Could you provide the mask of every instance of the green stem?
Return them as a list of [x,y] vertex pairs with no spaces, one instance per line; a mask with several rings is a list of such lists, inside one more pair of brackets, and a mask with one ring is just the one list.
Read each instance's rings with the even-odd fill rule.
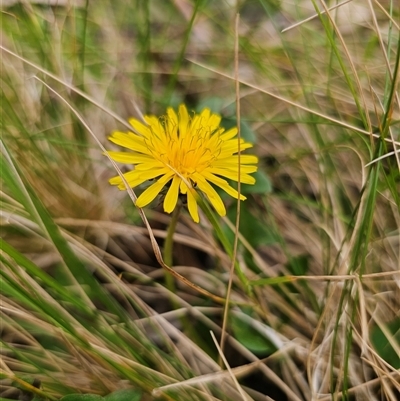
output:
[[[171,219],[167,232],[167,234],[164,245],[163,250],[163,260],[167,266],[172,267],[173,261],[173,238],[179,218],[180,213],[182,205],[178,203],[178,204],[174,210]],[[175,292],[175,286],[174,279],[173,275],[166,271],[166,286],[171,292]]]

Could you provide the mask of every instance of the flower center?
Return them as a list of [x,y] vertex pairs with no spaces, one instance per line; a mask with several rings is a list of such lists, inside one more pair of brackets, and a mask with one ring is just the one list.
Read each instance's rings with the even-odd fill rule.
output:
[[195,172],[200,173],[205,169],[211,165],[213,161],[217,158],[221,150],[222,143],[217,132],[213,131],[208,127],[200,127],[193,131],[181,132],[175,127],[172,129],[165,124],[166,137],[163,146],[153,146],[154,151],[153,156],[161,161],[185,178],[190,178]]

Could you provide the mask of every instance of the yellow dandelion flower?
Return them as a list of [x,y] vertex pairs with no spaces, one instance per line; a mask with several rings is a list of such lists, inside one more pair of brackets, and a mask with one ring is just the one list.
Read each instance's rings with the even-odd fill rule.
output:
[[[135,204],[139,207],[144,207],[154,200],[164,187],[168,187],[163,203],[164,209],[167,213],[171,213],[177,205],[179,193],[186,195],[189,213],[195,222],[199,222],[198,207],[193,187],[198,189],[204,193],[220,216],[225,216],[226,210],[221,198],[212,184],[222,189],[231,196],[238,199],[238,192],[223,178],[238,181],[238,150],[237,127],[225,131],[220,125],[221,117],[206,108],[201,113],[190,116],[185,105],[180,105],[178,114],[171,108],[167,108],[167,114],[162,118],[151,116],[144,116],[146,125],[133,118],[128,121],[136,132],[113,132],[108,140],[131,151],[127,152],[108,151],[109,157],[118,162],[132,164],[136,167],[123,175],[129,186],[133,188],[149,180],[155,180],[138,198]],[[248,174],[256,172],[258,159],[255,155],[240,155],[240,182],[246,184],[254,184],[256,179]],[[126,189],[121,176],[113,177],[109,182],[122,190]],[[240,139],[240,152],[249,148],[253,145]],[[244,200],[246,196],[240,195],[240,199]]]

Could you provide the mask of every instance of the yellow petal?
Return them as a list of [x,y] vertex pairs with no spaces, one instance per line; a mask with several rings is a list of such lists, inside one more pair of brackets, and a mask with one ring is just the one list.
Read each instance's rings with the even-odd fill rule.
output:
[[[238,199],[238,195],[239,195],[238,191],[233,188],[229,185],[227,181],[210,173],[205,173],[203,172],[204,177],[209,181],[221,188],[231,196],[236,199]],[[244,195],[240,194],[240,200],[245,200],[246,198]]]
[[[232,152],[232,154],[238,152],[238,141],[237,139],[233,139],[228,141],[227,141],[222,144],[222,152],[227,152],[228,150]],[[248,149],[249,148],[253,147],[253,144],[246,142],[243,140],[241,140],[240,143],[240,150]]]
[[[115,180],[111,179],[110,181],[109,179],[110,184],[115,185],[117,185],[118,189],[122,191],[127,189],[124,181],[118,176],[119,177],[114,177]],[[126,180],[129,188],[134,188],[139,185],[146,181],[147,180],[142,180],[138,178],[134,180]]]
[[150,129],[152,133],[162,140],[166,139],[165,138],[165,131],[163,126],[160,121],[160,119],[155,116],[144,116],[144,119],[149,126]]
[[130,152],[126,152],[108,151],[107,154],[115,161],[122,163],[132,164],[136,164],[150,162],[154,161],[154,158],[148,155],[144,155],[136,153]]
[[237,127],[235,127],[230,129],[220,136],[220,138],[222,141],[226,141],[231,139],[235,137],[237,135],[238,131]]
[[149,161],[144,162],[146,163],[137,164],[135,168],[136,171],[145,171],[157,169],[157,170],[164,169],[165,169],[166,171],[165,164],[160,161],[156,160],[157,159],[153,159]]
[[202,125],[206,125],[210,117],[211,113],[210,109],[209,108],[205,108],[200,114],[200,117]]
[[[238,151],[237,141],[235,145],[230,145],[228,146],[225,144],[222,145],[220,155],[219,153],[218,159],[223,159],[233,155],[237,153]],[[240,151],[253,147],[254,146],[250,143],[242,143],[240,146]]]
[[156,168],[149,170],[142,171],[138,170],[138,172],[140,179],[142,179],[149,180],[165,174],[169,173],[170,170],[164,167],[160,168]]
[[[213,168],[209,170],[214,174],[216,174],[229,179],[236,181],[238,181],[238,171],[232,171],[227,169],[217,168]],[[241,183],[248,184],[254,184],[255,182],[255,178],[245,173],[241,172],[240,177],[240,179]]]
[[162,126],[162,124],[160,122],[159,118],[153,115],[145,115],[144,118],[145,122],[150,126],[154,126],[158,125]]
[[180,191],[182,194],[186,194],[188,190],[188,188],[184,181],[182,180],[181,179],[180,187]]
[[[118,185],[118,186],[123,182],[121,177],[120,176],[116,176],[114,177],[110,179],[109,178],[109,183],[112,185]],[[123,188],[122,189],[122,190],[126,188],[125,187]]]
[[182,103],[179,107],[179,128],[180,136],[188,130],[189,120],[189,115],[186,106],[183,104]]
[[[157,177],[169,171],[165,168],[159,169],[154,169],[147,171],[142,172],[136,170],[125,173],[123,175],[129,186],[129,187],[133,188],[141,184],[146,181]],[[111,185],[117,185],[120,190],[126,190],[125,184],[120,176],[117,176],[110,179],[109,181]]]
[[215,190],[200,174],[196,173],[193,176],[196,181],[199,188],[208,198],[211,203],[217,212],[220,216],[225,216],[226,214],[226,210],[221,198]]
[[[238,155],[234,155],[223,159],[219,158],[218,159],[214,164],[221,164],[221,166],[225,165],[234,164],[238,164]],[[258,157],[253,155],[245,155],[241,154],[240,161],[240,165],[247,164],[257,164],[258,162]]]
[[207,143],[204,143],[204,148],[211,149],[217,149],[219,148],[219,144],[221,140],[220,139],[219,135],[216,132],[215,134],[211,136],[211,137]]
[[176,206],[178,198],[180,182],[181,182],[181,178],[177,176],[174,176],[173,179],[172,183],[165,197],[164,202],[164,211],[168,213],[172,212]]
[[221,121],[221,116],[220,116],[216,114],[212,114],[209,119],[206,125],[208,126],[211,131],[215,131],[218,128]]
[[168,115],[167,122],[167,129],[168,133],[167,136],[169,135],[173,138],[177,138],[178,122],[178,117],[174,109],[169,107],[167,110],[167,117]]
[[191,192],[196,190],[192,189],[188,191],[187,190],[187,194],[188,208],[189,212],[194,222],[199,223],[199,219],[198,208],[196,200],[193,194]]
[[200,115],[198,114],[195,115],[192,120],[190,128],[190,132],[193,133],[197,132],[199,128],[206,126],[209,119],[210,115],[211,114],[210,109],[207,108],[202,111]]
[[[136,180],[140,177],[139,176],[137,172],[133,170],[123,174],[124,177],[127,182]],[[119,175],[109,179],[109,183],[112,185],[118,185],[122,184],[122,188],[119,189],[125,189],[122,178]]]
[[174,125],[178,125],[178,117],[174,109],[170,107],[168,107],[167,110],[167,115],[168,117]]
[[[210,171],[214,171],[214,169],[218,169],[221,171],[226,170],[229,174],[229,172],[233,173],[238,171],[239,170],[237,162],[236,164],[230,164],[214,163],[209,169]],[[257,166],[251,165],[241,165],[240,168],[241,174],[245,173],[248,174],[255,173],[253,172],[257,171]],[[219,173],[219,175],[224,175],[223,173]]]
[[126,133],[115,131],[108,139],[112,142],[116,144],[134,151],[145,154],[151,154],[151,153],[145,143],[143,138],[135,134],[131,133]]
[[148,126],[145,125],[136,119],[134,118],[132,118],[128,120],[131,126],[133,127],[135,132],[138,133],[147,138],[151,135],[151,132]]
[[170,175],[165,174],[167,175],[162,176],[159,180],[146,189],[138,198],[135,205],[141,208],[147,205],[152,202],[166,184],[167,182],[171,180],[172,176],[171,172]]

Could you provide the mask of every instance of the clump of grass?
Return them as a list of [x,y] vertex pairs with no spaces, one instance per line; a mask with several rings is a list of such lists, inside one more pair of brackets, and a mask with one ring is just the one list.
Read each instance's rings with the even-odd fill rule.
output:
[[[281,400],[340,399],[396,399],[399,388],[399,212],[399,112],[398,85],[400,44],[397,4],[354,1],[332,8],[312,1],[295,3],[239,2],[236,7],[221,2],[146,2],[61,5],[18,3],[3,8],[2,16],[1,261],[1,392],[3,399],[17,399],[24,390],[31,398],[55,400],[72,393],[107,395],[123,388],[142,390],[142,399],[206,400],[271,399]],[[236,201],[226,199],[227,217],[197,225],[183,212],[175,230],[172,262],[174,271],[207,292],[200,293],[180,280],[165,279],[167,273],[158,263],[170,219],[156,204],[141,215],[127,198],[106,183],[116,173],[101,153],[107,135],[134,115],[156,113],[183,102],[196,111],[207,105],[222,116],[225,128],[235,125],[234,18],[240,12],[239,35],[240,129],[245,140],[254,142],[260,161],[258,183],[252,188],[241,188],[249,199],[241,207],[240,231],[234,232]],[[237,260],[228,313],[226,342],[221,351],[210,334],[211,330],[220,342],[224,323],[222,298],[227,294],[234,237],[238,237]]]

